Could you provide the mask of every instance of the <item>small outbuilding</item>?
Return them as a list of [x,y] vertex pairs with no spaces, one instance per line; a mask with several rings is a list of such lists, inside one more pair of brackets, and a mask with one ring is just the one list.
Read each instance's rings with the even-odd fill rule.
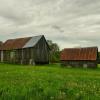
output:
[[64,48],[66,49],[62,50],[60,60],[61,60],[61,64],[64,66],[71,67],[82,67],[87,68],[88,67],[92,68],[96,68],[98,63],[98,57],[99,59],[98,54],[98,48],[96,47],[87,47],[83,48]]
[[49,51],[50,49],[48,44],[44,36],[42,35],[39,36],[29,37],[22,38],[12,39],[7,40],[5,43],[4,42],[0,48],[0,58],[1,62],[9,63],[22,64],[32,64],[30,65],[39,64],[48,64],[49,62]]

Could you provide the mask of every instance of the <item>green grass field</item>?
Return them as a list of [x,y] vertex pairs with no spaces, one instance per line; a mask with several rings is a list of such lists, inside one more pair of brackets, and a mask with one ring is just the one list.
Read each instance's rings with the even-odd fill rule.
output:
[[0,100],[100,100],[100,68],[96,69],[87,69],[69,68],[61,68],[59,64],[40,66],[28,66],[16,65],[4,64],[0,64]]

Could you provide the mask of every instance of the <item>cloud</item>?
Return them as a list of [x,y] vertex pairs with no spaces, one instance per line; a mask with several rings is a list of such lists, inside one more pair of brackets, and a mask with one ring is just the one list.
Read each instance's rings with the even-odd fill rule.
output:
[[60,48],[70,47],[81,46],[98,46],[100,49],[100,39],[99,41],[100,33],[100,0],[0,0],[0,40],[2,40],[4,41],[9,38],[13,38],[20,37],[38,35],[43,34],[45,35],[47,39],[51,39],[59,44]]

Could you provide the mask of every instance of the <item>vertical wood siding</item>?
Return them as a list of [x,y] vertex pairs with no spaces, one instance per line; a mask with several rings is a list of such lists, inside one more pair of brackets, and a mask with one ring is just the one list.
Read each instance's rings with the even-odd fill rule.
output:
[[[18,49],[8,50],[4,50],[3,53],[3,58],[4,62],[10,63],[23,64],[32,64],[33,66],[34,63],[38,64],[42,64],[49,63],[49,48],[45,39],[44,36],[38,41],[39,42],[35,45],[37,46],[26,48]],[[0,54],[1,56],[1,52]]]
[[35,55],[34,53],[35,57],[35,62],[38,63],[42,64],[43,63],[49,63],[49,50],[48,46],[44,37],[41,38],[41,39],[35,47]]
[[61,65],[63,66],[70,67],[82,67],[80,68],[84,67],[87,68],[85,67],[90,68],[97,68],[97,61],[61,61]]

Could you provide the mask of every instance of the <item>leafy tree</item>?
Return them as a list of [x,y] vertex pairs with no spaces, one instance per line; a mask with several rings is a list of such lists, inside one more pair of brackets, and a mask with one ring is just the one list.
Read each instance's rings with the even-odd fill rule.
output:
[[58,63],[60,59],[60,52],[59,47],[57,43],[54,43],[50,40],[47,41],[49,45],[51,50],[50,53],[50,62],[53,63]]

